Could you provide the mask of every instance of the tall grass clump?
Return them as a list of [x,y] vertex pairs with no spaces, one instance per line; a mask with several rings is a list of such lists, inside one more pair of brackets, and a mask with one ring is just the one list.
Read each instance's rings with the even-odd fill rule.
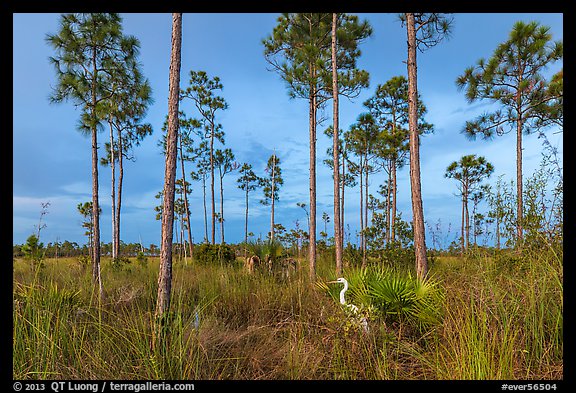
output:
[[446,379],[531,379],[540,378],[561,379],[563,360],[563,293],[561,256],[553,249],[531,252],[527,250],[521,255],[509,250],[496,252],[491,255],[485,254],[470,255],[461,262],[462,266],[457,270],[453,269],[442,271],[443,280],[447,295],[444,310],[445,319],[441,336],[437,343],[439,377]]

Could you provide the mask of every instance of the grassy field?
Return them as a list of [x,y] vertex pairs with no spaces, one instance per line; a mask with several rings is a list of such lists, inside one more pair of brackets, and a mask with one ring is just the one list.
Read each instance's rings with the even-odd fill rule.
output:
[[[563,292],[562,255],[544,252],[521,257],[492,257],[482,256],[436,258],[430,272],[443,292],[439,306],[442,321],[424,329],[418,329],[406,322],[378,317],[371,321],[368,334],[350,324],[349,318],[333,297],[309,281],[306,263],[302,264],[290,280],[263,273],[248,275],[239,263],[228,266],[201,266],[191,263],[175,262],[171,314],[165,327],[169,333],[164,347],[152,349],[153,315],[157,288],[158,260],[150,257],[144,265],[135,260],[121,269],[115,269],[104,258],[102,271],[105,299],[100,302],[91,282],[90,270],[75,259],[47,259],[43,268],[33,271],[28,261],[16,259],[13,264],[13,379],[563,379]],[[320,280],[335,279],[330,262],[320,258],[317,272]],[[346,269],[345,276],[355,275],[353,269]],[[341,287],[335,286],[331,293],[336,295]]]

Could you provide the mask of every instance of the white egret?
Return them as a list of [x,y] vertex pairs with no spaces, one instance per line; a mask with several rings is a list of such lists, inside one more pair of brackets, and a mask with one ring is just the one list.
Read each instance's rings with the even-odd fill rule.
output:
[[[348,281],[345,278],[341,277],[334,281],[330,281],[327,283],[340,283],[345,284],[339,295],[340,303],[346,307],[350,310],[357,316],[359,310],[357,306],[353,304],[347,304],[345,298],[345,294],[349,287]],[[365,332],[368,332],[368,322],[365,316],[362,316],[359,321]]]
[[348,282],[345,278],[341,277],[334,281],[330,281],[327,283],[340,283],[344,284],[344,286],[340,293],[339,298],[340,296],[340,303],[345,306],[352,310],[355,313],[359,312],[358,311],[358,307],[353,304],[347,304],[345,298],[345,294],[349,287]]

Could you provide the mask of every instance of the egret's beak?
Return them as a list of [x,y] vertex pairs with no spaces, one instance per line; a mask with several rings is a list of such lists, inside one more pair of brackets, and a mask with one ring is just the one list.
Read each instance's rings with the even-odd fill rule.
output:
[[328,281],[330,282],[326,282],[329,283],[338,283],[338,281]]

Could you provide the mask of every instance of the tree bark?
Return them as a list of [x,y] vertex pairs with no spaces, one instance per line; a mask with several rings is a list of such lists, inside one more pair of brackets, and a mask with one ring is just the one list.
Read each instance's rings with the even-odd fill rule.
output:
[[386,225],[385,232],[385,238],[386,244],[390,244],[391,234],[391,198],[392,170],[391,159],[388,162],[388,180],[386,192],[385,218]]
[[465,229],[464,231],[465,225],[465,200],[464,191],[462,194],[461,220],[461,255],[463,256],[465,252]]
[[465,192],[464,202],[465,214],[466,234],[465,243],[465,251],[468,251],[469,247],[470,229],[469,210],[468,206],[468,202],[469,196],[468,187],[466,187]]
[[343,269],[342,256],[342,238],[340,232],[340,187],[339,164],[339,99],[337,65],[336,61],[337,41],[336,30],[337,32],[337,13],[333,13],[332,24],[332,80],[333,102],[333,170],[334,192],[334,231],[335,247],[336,269],[336,276],[341,277]]
[[115,233],[116,239],[114,244],[116,248],[115,253],[117,257],[120,255],[120,239],[121,205],[122,200],[123,180],[124,175],[123,160],[123,148],[121,135],[121,131],[118,129],[118,138],[119,154],[118,159],[119,173],[117,189],[116,208],[116,215],[115,222],[116,228]]
[[500,242],[500,213],[497,209],[496,211],[496,249],[499,250],[500,250],[501,245]]
[[359,174],[360,196],[360,249],[362,252],[362,267],[365,268],[365,256],[363,251],[364,249],[364,213],[363,215],[364,207],[364,199],[363,192],[364,188],[363,175],[363,159],[361,154],[359,160]]
[[190,211],[188,205],[188,193],[187,189],[185,171],[185,167],[183,153],[182,138],[180,138],[179,146],[181,163],[181,168],[183,185],[184,203],[185,211],[187,222],[187,232],[189,244],[189,248],[190,256],[193,257],[193,243],[192,239],[191,226]]
[[246,189],[245,202],[246,206],[245,215],[245,243],[247,243],[248,237],[248,213],[249,205],[248,192],[249,194],[248,186],[248,182],[246,182],[245,185]]
[[340,228],[341,246],[343,251],[345,244],[345,221],[344,217],[345,205],[345,189],[346,169],[345,165],[346,159],[343,153],[342,155],[342,177],[341,181],[342,185],[341,184],[342,189],[341,202],[341,213]]
[[417,70],[416,47],[416,38],[415,19],[414,14],[406,12],[408,49],[408,57],[407,66],[409,86],[408,85],[409,107],[409,134],[410,162],[410,178],[412,198],[414,241],[417,277],[423,279],[427,276],[428,268],[426,252],[424,220],[421,187],[420,170],[418,120],[417,95]]
[[92,53],[93,66],[92,83],[92,97],[91,116],[93,124],[91,124],[92,162],[92,182],[93,234],[93,248],[92,253],[93,275],[93,280],[94,284],[98,285],[100,299],[104,296],[101,279],[100,262],[100,239],[99,216],[99,201],[98,190],[99,186],[98,177],[98,147],[97,138],[96,115],[96,106],[97,102],[96,97],[97,78],[96,47],[94,47]]
[[[365,163],[365,179],[364,177],[365,182],[364,195],[365,200],[364,207],[364,231],[369,227],[368,220],[368,185],[369,170],[368,167],[368,154],[366,154]],[[363,268],[367,267],[367,243],[366,234],[364,234],[363,239],[363,261],[362,266]]]
[[[309,224],[309,261],[310,265],[309,276],[312,283],[316,278],[316,93],[314,84],[312,84],[311,88],[309,104],[310,106],[309,110],[310,114],[309,122],[310,134],[310,174],[309,181],[310,201]],[[311,74],[313,75],[312,69]]]
[[112,115],[109,115],[110,137],[110,154],[111,158],[110,162],[111,172],[111,207],[112,215],[111,213],[112,223],[112,245],[111,256],[114,261],[118,256],[116,252],[116,228],[117,230],[116,221],[116,206],[115,202],[116,196],[115,162],[113,130]]
[[174,201],[176,166],[177,146],[179,122],[178,112],[179,108],[180,75],[181,61],[182,20],[182,13],[172,13],[172,42],[169,77],[168,123],[164,192],[162,222],[162,231],[160,265],[158,284],[158,293],[155,313],[156,319],[168,312],[170,305],[172,274],[172,246],[174,215]]
[[223,176],[221,170],[222,169],[219,169],[220,175],[220,217],[221,237],[221,244],[225,244],[224,233],[224,222],[223,205],[224,201],[223,190]]
[[390,237],[392,242],[395,242],[396,237],[395,234],[396,215],[397,207],[397,172],[396,161],[394,158],[392,165],[392,180],[391,193],[392,197],[391,218],[391,226]]
[[211,137],[210,144],[210,166],[211,172],[210,170],[211,176],[211,209],[212,213],[211,217],[211,240],[212,244],[215,244],[215,201],[214,182],[215,184],[214,177],[214,124],[212,123]]
[[206,174],[204,173],[202,174],[203,190],[203,204],[204,212],[205,240],[203,240],[207,243],[209,242],[208,233],[207,209],[206,198]]
[[517,155],[517,180],[516,178],[517,186],[517,243],[516,241],[517,248],[522,246],[523,234],[523,190],[522,167],[523,158],[522,155],[522,133],[523,123],[521,117],[522,116],[519,112],[519,118],[517,122],[517,147],[516,151]]
[[272,242],[274,239],[274,219],[275,197],[275,176],[276,156],[274,152],[273,159],[272,173],[271,192],[271,228],[270,230],[271,236],[270,238]]

